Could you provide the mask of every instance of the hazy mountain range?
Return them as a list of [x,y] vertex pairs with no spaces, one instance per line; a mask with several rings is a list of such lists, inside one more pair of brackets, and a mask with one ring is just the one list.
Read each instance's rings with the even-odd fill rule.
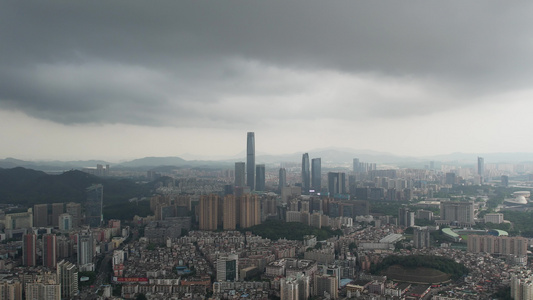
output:
[[[421,168],[433,161],[437,163],[469,166],[476,165],[478,156],[484,157],[486,163],[516,163],[533,162],[533,153],[460,153],[460,152],[442,155],[419,157],[400,156],[389,153],[366,150],[359,150],[332,148],[325,148],[308,151],[310,158],[322,158],[322,164],[334,164],[350,166],[354,158],[358,158],[362,162],[366,162],[391,165],[402,167],[416,167]],[[50,161],[40,160],[28,161],[12,158],[0,159],[0,168],[10,168],[21,167],[50,172],[87,168],[94,168],[98,164],[111,165],[113,169],[136,169],[145,170],[168,166],[184,168],[231,168],[236,161],[246,161],[245,153],[240,153],[234,156],[212,158],[186,155],[187,160],[180,157],[147,157],[119,163],[108,162],[99,160],[60,161],[56,160]],[[257,154],[256,163],[263,163],[272,166],[284,163],[300,163],[303,152],[281,155]]]

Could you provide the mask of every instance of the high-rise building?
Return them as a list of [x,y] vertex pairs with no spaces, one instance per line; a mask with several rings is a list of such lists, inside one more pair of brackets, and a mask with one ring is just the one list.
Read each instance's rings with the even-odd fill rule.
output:
[[509,185],[509,176],[505,175],[502,175],[501,178],[501,185],[505,187],[508,187]]
[[199,206],[199,230],[216,230],[218,223],[218,211],[219,199],[218,195],[214,194],[208,195],[202,195],[200,199]]
[[484,164],[484,158],[482,157],[478,157],[477,160],[477,174],[479,175],[480,179],[480,183],[482,184],[484,180],[485,167]]
[[25,293],[26,299],[39,299],[54,300],[58,300],[62,299],[61,294],[61,285],[54,280],[50,281],[39,281],[27,283],[25,285]]
[[57,245],[57,236],[54,234],[44,234],[42,238],[42,242],[43,246],[42,256],[43,266],[50,268],[55,268],[57,263],[58,252]]
[[313,295],[318,296],[324,296],[328,295],[330,299],[338,299],[338,280],[336,276],[332,275],[323,275],[315,274],[314,277]]
[[446,173],[446,184],[452,185],[456,184],[456,175],[457,174],[449,172],[451,173]]
[[57,227],[58,227],[59,221],[59,216],[65,212],[64,209],[64,203],[53,203],[52,205],[51,224],[52,226]]
[[358,158],[354,158],[353,161],[353,171],[354,173],[361,172],[360,167],[360,162]]
[[62,214],[61,214],[58,219],[59,219],[59,230],[64,231],[69,231],[73,228],[73,224],[72,217],[70,214],[66,213]]
[[36,234],[30,233],[31,234],[27,234],[23,235],[23,265],[26,266],[36,266],[36,252],[37,236]]
[[246,164],[247,174],[246,173],[247,179],[247,186],[251,188],[250,189],[251,191],[255,190],[255,137],[254,132],[248,132],[247,135],[247,160]]
[[227,195],[224,197],[223,204],[223,229],[226,230],[236,230],[237,218],[236,212],[237,214],[236,200],[234,195]]
[[449,224],[453,223],[459,225],[475,225],[474,214],[474,203],[471,201],[465,202],[448,201],[444,201],[440,203],[440,209],[441,219],[439,223],[444,224],[449,223]]
[[240,209],[240,221],[239,223],[241,228],[247,228],[261,223],[260,212],[260,202],[258,196],[250,194],[245,194],[240,197],[239,205]]
[[20,281],[16,280],[4,280],[0,281],[0,299],[12,300],[20,300],[24,299],[22,296],[22,284]]
[[413,239],[414,243],[414,247],[418,249],[427,248],[431,247],[430,246],[430,233],[427,227],[419,228],[421,227],[416,227],[415,226]]
[[331,196],[339,194],[346,194],[345,181],[345,173],[341,172],[328,172],[328,191],[330,195]]
[[75,228],[79,227],[79,226],[81,222],[81,205],[82,204],[78,203],[71,202],[66,204],[66,212],[70,215],[72,216],[72,227]]
[[67,261],[63,260],[57,264],[57,275],[58,281],[61,285],[61,295],[62,299],[68,299],[76,295],[78,290],[78,271],[76,265]]
[[245,185],[245,174],[246,170],[245,166],[245,162],[236,162],[235,165],[235,187],[244,187]]
[[284,168],[280,168],[279,171],[279,181],[278,188],[281,194],[283,187],[285,187],[287,183],[286,178],[286,169]]
[[312,188],[316,190],[318,192],[320,192],[321,188],[321,158],[313,158],[312,161],[311,165],[312,169],[311,174],[311,184]]
[[217,260],[217,264],[216,268],[217,272],[217,276],[216,277],[217,281],[238,281],[239,279],[238,277],[239,273],[238,271],[239,259],[237,254],[232,253],[232,254],[221,255]]
[[256,165],[256,190],[259,191],[264,191],[265,189],[266,176],[265,173],[265,165],[263,164],[260,164]]
[[302,169],[301,173],[302,179],[302,190],[306,195],[309,191],[311,186],[310,166],[309,161],[309,157],[308,153],[304,153],[302,156]]
[[94,271],[94,266],[93,259],[95,254],[95,250],[94,239],[91,232],[86,232],[77,235],[78,244],[77,251],[77,258],[78,266],[80,271]]
[[398,210],[398,225],[402,227],[411,227],[415,225],[414,220],[415,222],[415,213],[411,211],[407,208],[405,207],[400,207]]
[[44,227],[48,226],[48,204],[35,204],[33,208],[33,226],[36,227]]
[[92,227],[101,227],[103,220],[102,210],[103,202],[103,184],[96,184],[86,189],[87,196],[87,200],[85,206],[85,218],[86,224]]

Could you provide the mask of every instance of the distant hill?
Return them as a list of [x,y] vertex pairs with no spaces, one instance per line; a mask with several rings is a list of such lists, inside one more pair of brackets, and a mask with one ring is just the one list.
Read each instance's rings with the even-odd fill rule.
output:
[[19,167],[10,169],[0,169],[0,203],[10,203],[28,205],[39,203],[70,202],[84,202],[86,198],[85,189],[93,184],[104,184],[104,205],[125,201],[131,198],[149,194],[149,186],[145,185],[140,185],[130,180],[124,179],[111,179],[98,177],[76,170],[65,172],[59,175],[50,175],[43,172]]

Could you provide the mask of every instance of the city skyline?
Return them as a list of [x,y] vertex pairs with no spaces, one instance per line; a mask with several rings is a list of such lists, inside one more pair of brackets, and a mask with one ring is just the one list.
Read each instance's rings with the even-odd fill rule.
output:
[[262,3],[163,2],[156,6],[136,1],[106,3],[45,1],[29,5],[15,1],[0,3],[0,42],[3,46],[0,50],[0,119],[2,147],[0,158],[63,160],[98,159],[113,161],[151,156],[230,156],[242,152],[242,132],[254,132],[260,137],[254,145],[264,153],[277,154],[303,152],[327,146],[388,152],[403,156],[426,156],[458,152],[476,153],[521,152],[533,153],[533,145],[526,140],[533,122],[523,114],[531,109],[533,66],[531,36],[533,4],[518,2],[505,3],[491,2],[460,3],[446,2],[361,2],[325,3],[319,1],[269,2]]

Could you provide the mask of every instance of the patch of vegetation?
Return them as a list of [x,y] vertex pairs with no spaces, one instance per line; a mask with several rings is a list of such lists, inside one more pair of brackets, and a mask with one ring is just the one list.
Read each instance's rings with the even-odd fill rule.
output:
[[379,214],[397,216],[398,214],[398,209],[404,205],[408,203],[409,202],[397,202],[399,201],[389,202],[381,201],[379,202],[373,202],[370,208],[370,213],[375,214]]
[[90,279],[88,280],[83,282],[81,281],[79,282],[79,286],[81,287],[85,286],[89,286],[93,284],[96,279],[96,273],[93,271],[87,271],[83,272],[79,272],[78,274],[78,278],[87,277]]
[[135,215],[137,215],[141,217],[145,217],[151,214],[150,205],[150,201],[135,201],[127,204],[121,203],[114,204],[108,205],[103,207],[103,211],[104,219],[108,220],[112,219],[125,220],[132,220]]
[[508,287],[504,287],[498,290],[493,296],[495,299],[504,300],[509,300],[513,299],[511,296],[511,289],[508,285]]
[[324,240],[336,235],[342,235],[342,230],[338,229],[336,230],[332,230],[328,227],[317,228],[306,225],[302,223],[270,220],[262,224],[253,226],[249,228],[241,229],[242,232],[249,231],[264,238],[275,240],[282,238],[285,238],[289,240],[303,240],[305,235],[313,235],[317,236],[317,240]]
[[453,260],[448,258],[438,256],[424,255],[398,256],[392,255],[385,258],[381,263],[372,265],[370,270],[372,274],[379,274],[386,270],[393,265],[398,265],[408,269],[421,268],[428,268],[437,270],[450,275],[453,279],[457,279],[463,275],[468,273],[468,269],[464,265],[457,263]]

